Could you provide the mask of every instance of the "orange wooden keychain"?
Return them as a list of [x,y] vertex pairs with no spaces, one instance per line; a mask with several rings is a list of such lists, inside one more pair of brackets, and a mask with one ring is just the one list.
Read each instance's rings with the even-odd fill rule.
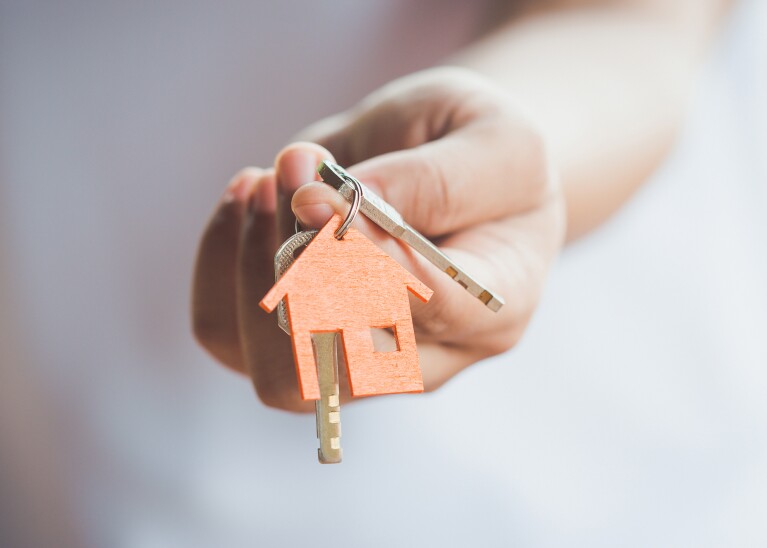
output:
[[[268,313],[279,306],[278,321],[285,331],[292,334],[293,349],[302,398],[317,400],[317,423],[320,442],[319,458],[321,462],[340,462],[340,416],[336,350],[337,334],[341,338],[352,396],[358,396],[423,391],[423,386],[408,299],[408,290],[425,303],[431,298],[432,291],[362,234],[349,226],[360,210],[372,221],[393,237],[408,244],[492,311],[497,312],[504,304],[503,298],[471,276],[426,238],[409,225],[394,208],[372,192],[338,165],[325,160],[318,169],[323,181],[334,188],[353,205],[344,221],[337,214],[319,231],[298,232],[282,245],[275,258],[276,282],[260,303]],[[392,352],[376,352],[371,334],[373,329],[389,329],[395,337],[396,350]],[[303,252],[296,260],[293,253],[305,245]]]
[[[343,346],[352,396],[359,396],[422,391],[423,387],[408,297],[408,290],[425,303],[431,297],[432,291],[360,232],[350,227],[340,239],[335,234],[344,221],[336,214],[316,235],[295,261],[264,297],[260,304],[269,313],[285,298],[301,394],[304,399],[320,399],[320,393],[311,333],[339,332]],[[396,340],[396,352],[375,352],[370,329],[391,328]]]
[[[294,356],[302,399],[316,399],[317,434],[320,441],[318,456],[321,463],[339,463],[342,459],[336,338],[340,334],[352,397],[424,391],[408,297],[408,290],[425,303],[433,292],[361,233],[350,226],[360,208],[364,190],[356,179],[353,183],[355,195],[346,220],[335,214],[320,231],[298,232],[281,246],[275,257],[276,282],[259,304],[269,313],[279,306],[278,323],[291,334]],[[392,353],[375,351],[372,333],[373,329],[389,329],[394,336],[396,348]],[[293,255],[302,245],[306,246],[298,258]]]

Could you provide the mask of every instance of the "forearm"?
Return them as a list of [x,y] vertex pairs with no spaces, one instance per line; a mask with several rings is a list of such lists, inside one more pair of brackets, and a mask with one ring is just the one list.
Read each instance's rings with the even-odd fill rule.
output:
[[623,2],[618,6],[539,11],[513,20],[463,52],[453,61],[487,75],[508,91],[530,114],[544,135],[559,173],[567,201],[568,239],[577,237],[597,226],[616,210],[653,171],[671,148],[683,117],[688,93],[700,57],[724,2],[717,0],[704,0],[694,3],[681,2],[670,8],[659,2]]

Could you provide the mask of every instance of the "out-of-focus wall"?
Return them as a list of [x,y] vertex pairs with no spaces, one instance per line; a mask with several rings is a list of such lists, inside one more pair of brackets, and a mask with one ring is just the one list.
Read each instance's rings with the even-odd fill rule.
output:
[[[172,500],[182,499],[190,462],[179,456],[191,453],[205,405],[229,399],[212,395],[210,382],[236,386],[248,408],[258,408],[248,383],[217,368],[192,340],[187,312],[191,271],[197,239],[229,177],[246,165],[268,166],[279,149],[303,126],[348,107],[391,78],[431,65],[471,38],[483,21],[483,2],[473,6],[457,1],[277,2],[236,0],[228,2],[152,2],[3,0],[0,5],[0,280],[2,296],[0,311],[0,495],[3,535],[29,535],[3,545],[107,546],[126,529],[136,530],[133,514],[150,499],[174,516],[183,514]],[[86,532],[82,542],[65,538],[73,528]]]

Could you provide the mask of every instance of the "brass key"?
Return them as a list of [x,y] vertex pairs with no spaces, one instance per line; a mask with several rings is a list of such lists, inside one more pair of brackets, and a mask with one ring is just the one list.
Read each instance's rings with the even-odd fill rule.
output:
[[337,349],[337,333],[333,332],[312,333],[316,362],[318,367],[318,377],[320,392],[320,399],[316,401],[317,436],[319,440],[318,458],[320,463],[340,463],[342,459],[342,451],[340,441],[341,433]]

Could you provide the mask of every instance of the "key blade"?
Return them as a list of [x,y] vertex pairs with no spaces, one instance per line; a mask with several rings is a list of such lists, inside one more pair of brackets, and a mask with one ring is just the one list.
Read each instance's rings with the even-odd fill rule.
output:
[[402,239],[438,268],[447,274],[460,285],[494,312],[498,312],[505,303],[502,297],[491,292],[472,277],[420,233],[406,224]]
[[312,333],[312,338],[318,372],[318,377],[320,392],[320,399],[316,401],[317,436],[319,440],[318,459],[320,463],[327,464],[340,463],[342,460],[340,412],[337,352],[337,332],[324,332],[322,333]]
[[497,312],[505,304],[503,298],[485,287],[455,263],[429,240],[405,222],[401,215],[389,204],[362,183],[356,180],[340,166],[331,162],[323,161],[317,170],[325,183],[335,188],[347,201],[352,202],[354,192],[351,180],[359,182],[363,189],[363,196],[360,209],[368,218],[391,235],[405,242],[438,268],[447,274],[492,311]]
[[[366,216],[391,235],[397,238],[401,238],[406,229],[406,223],[396,209],[374,193],[361,182],[357,181],[363,187],[363,197],[360,209]],[[338,165],[324,160],[319,166],[318,172],[325,183],[338,190],[347,201],[352,202],[354,190],[351,182],[354,178]]]

